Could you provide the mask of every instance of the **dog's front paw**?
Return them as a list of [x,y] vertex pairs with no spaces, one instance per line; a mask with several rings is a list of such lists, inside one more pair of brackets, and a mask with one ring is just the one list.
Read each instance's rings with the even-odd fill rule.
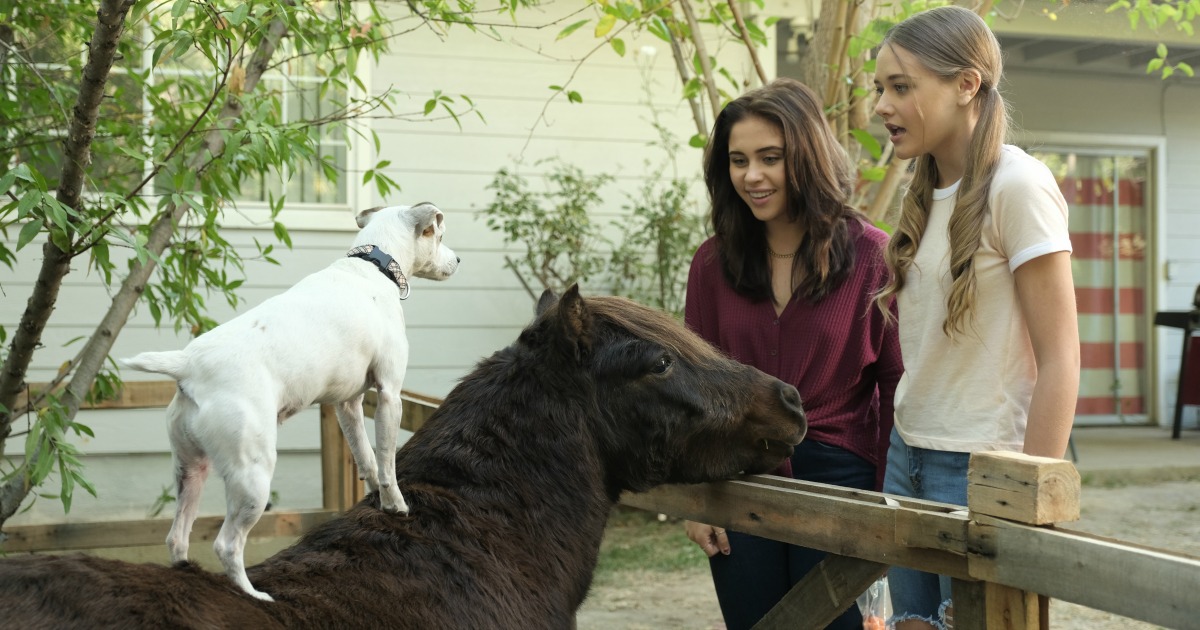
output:
[[407,515],[409,509],[400,491],[394,486],[385,486],[380,489],[380,503],[381,507],[385,512],[403,515]]

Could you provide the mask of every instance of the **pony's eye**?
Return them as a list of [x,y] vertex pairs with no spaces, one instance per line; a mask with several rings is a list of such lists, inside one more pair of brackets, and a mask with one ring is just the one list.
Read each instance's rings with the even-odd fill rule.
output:
[[666,372],[672,364],[672,359],[667,355],[665,354],[660,356],[651,368],[651,372],[655,374],[662,374]]

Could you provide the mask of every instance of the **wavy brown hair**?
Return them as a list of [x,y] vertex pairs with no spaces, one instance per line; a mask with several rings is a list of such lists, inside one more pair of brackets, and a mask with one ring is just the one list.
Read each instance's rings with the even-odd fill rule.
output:
[[[972,103],[980,115],[970,141],[964,171],[949,224],[951,289],[947,299],[947,317],[943,324],[943,332],[951,337],[962,331],[974,305],[976,293],[974,256],[981,243],[982,229],[990,213],[987,203],[989,189],[1010,127],[1007,107],[998,89],[1003,67],[1000,47],[993,33],[982,19],[972,11],[958,6],[943,6],[914,15],[892,28],[886,35],[882,45],[901,48],[912,54],[927,69],[945,81],[957,80],[964,71],[973,70],[980,74],[980,85]],[[902,200],[900,219],[886,250],[885,257],[891,273],[890,281],[877,296],[877,304],[887,318],[891,315],[887,307],[892,296],[902,289],[925,230],[938,177],[937,165],[928,153],[915,159],[912,181]]]
[[848,204],[854,177],[847,154],[834,136],[823,114],[822,104],[810,88],[793,79],[779,78],[728,103],[717,117],[704,154],[704,173],[711,203],[711,219],[718,246],[719,261],[725,277],[736,292],[753,300],[773,299],[764,223],[756,219],[734,186],[729,173],[729,138],[733,125],[752,116],[773,124],[782,132],[786,173],[787,216],[802,225],[803,239],[793,263],[793,293],[815,303],[839,285],[853,268],[855,252],[847,222],[864,218]]

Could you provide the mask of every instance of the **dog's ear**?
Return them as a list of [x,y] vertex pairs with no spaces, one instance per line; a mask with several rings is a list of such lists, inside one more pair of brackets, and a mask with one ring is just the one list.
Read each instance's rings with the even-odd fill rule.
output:
[[384,209],[384,206],[379,206],[371,208],[359,212],[356,216],[356,223],[360,229],[366,226],[379,210]]
[[412,210],[414,215],[417,233],[422,236],[432,236],[436,233],[436,229],[442,229],[444,221],[444,215],[434,204],[427,202],[423,202],[414,206]]
[[546,288],[539,298],[535,307],[535,317],[540,316],[554,304],[559,299],[552,289]]

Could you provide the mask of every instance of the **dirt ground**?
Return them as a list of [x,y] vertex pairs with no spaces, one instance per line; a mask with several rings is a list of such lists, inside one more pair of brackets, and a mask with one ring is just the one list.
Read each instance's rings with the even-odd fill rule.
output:
[[[596,584],[577,617],[579,630],[724,630],[710,577],[706,571],[669,574],[632,571],[624,571]],[[1109,488],[1084,486],[1081,500],[1081,519],[1069,528],[1200,557],[1200,481],[1177,481]],[[1052,602],[1051,627],[1057,630],[1150,630],[1158,626],[1063,602]]]

